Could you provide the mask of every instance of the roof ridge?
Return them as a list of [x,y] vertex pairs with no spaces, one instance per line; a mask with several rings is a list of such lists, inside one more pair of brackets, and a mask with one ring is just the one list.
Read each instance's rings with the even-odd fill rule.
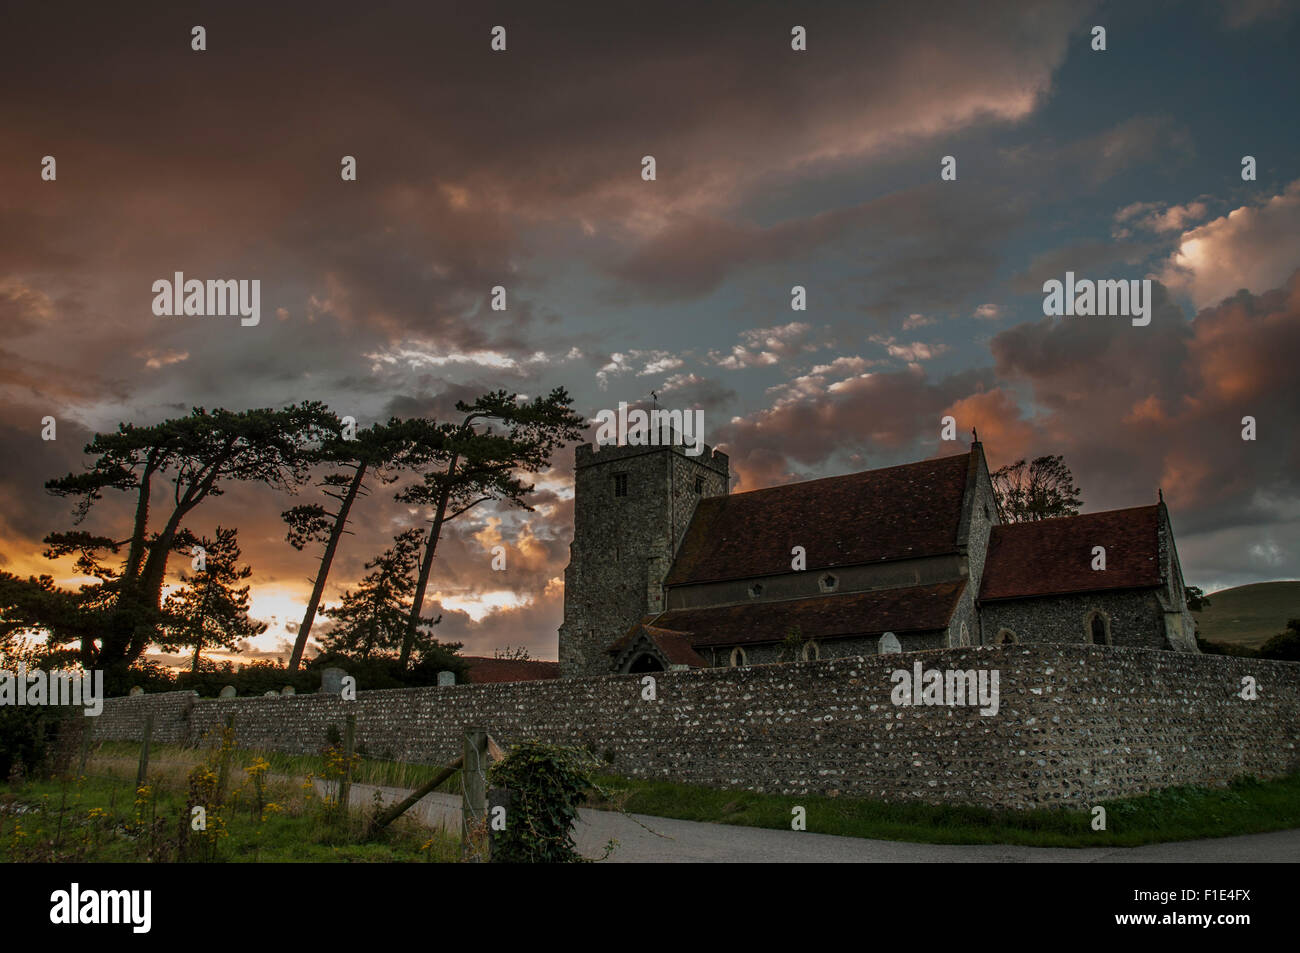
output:
[[842,480],[906,468],[911,468],[939,462],[968,459],[969,451],[940,457],[935,457],[913,462],[865,470],[859,470],[837,475],[818,477],[808,480],[801,480],[706,498],[712,500],[736,499],[759,493],[784,489],[796,486],[804,486],[834,480]]
[[993,529],[1008,529],[1014,527],[1026,527],[1069,520],[1142,510],[1158,509],[1159,504],[1157,503],[1088,512],[1048,518],[1041,520],[1029,520],[997,524]]

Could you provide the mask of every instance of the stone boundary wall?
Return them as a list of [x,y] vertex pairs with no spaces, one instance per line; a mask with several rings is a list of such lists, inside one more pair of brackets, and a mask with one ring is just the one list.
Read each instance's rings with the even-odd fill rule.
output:
[[[361,692],[353,703],[325,694],[200,700],[189,691],[109,700],[95,726],[95,739],[139,739],[145,709],[155,711],[154,741],[209,745],[228,714],[235,713],[238,745],[294,753],[316,753],[325,745],[330,724],[342,729],[346,712],[357,714],[357,740],[369,756],[438,764],[459,753],[465,726],[484,725],[503,745],[529,738],[587,747],[621,775],[781,794],[821,793],[882,799],[1019,808],[1037,806],[1084,807],[1099,801],[1181,784],[1221,784],[1240,774],[1273,777],[1300,770],[1300,664],[1131,648],[1040,643],[996,647],[983,646],[791,664],[655,673],[658,700],[642,701],[642,674]],[[920,661],[924,668],[998,670],[1001,708],[994,717],[981,716],[977,707],[897,706],[891,703],[891,673]],[[1243,675],[1256,679],[1258,699],[1240,698]]]

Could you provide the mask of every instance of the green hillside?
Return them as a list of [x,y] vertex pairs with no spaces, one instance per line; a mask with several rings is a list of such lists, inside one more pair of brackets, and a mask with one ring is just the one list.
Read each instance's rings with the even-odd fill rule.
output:
[[1199,637],[1206,640],[1231,644],[1257,649],[1271,637],[1282,632],[1288,619],[1300,617],[1300,580],[1252,584],[1219,591],[1209,595],[1210,608],[1195,614],[1199,627]]

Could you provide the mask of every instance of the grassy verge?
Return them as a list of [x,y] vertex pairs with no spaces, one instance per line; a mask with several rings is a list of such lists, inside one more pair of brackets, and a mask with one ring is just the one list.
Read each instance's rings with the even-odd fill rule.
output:
[[[1152,843],[1219,837],[1300,827],[1300,774],[1267,782],[1241,777],[1225,788],[1172,788],[1140,797],[1104,802],[1107,830],[1093,831],[1091,810],[999,811],[975,807],[895,804],[841,797],[771,795],[605,776],[598,779],[605,796],[590,800],[589,807],[698,821],[790,830],[792,806],[805,807],[807,831],[847,836],[924,843],[965,844],[1006,844],[1049,847],[1129,847]],[[257,835],[255,827],[232,842],[229,859],[241,859],[273,842],[273,856],[259,859],[314,860],[422,860],[445,849],[448,860],[455,856],[455,842],[433,848],[425,847],[430,833],[407,830],[411,840],[382,845],[343,845],[305,806],[273,821],[284,826],[283,834]],[[267,784],[278,778],[327,778],[332,768],[324,756],[236,750],[232,754],[231,778],[243,778],[256,759],[267,761]],[[139,745],[129,742],[106,742],[97,748],[91,773],[117,777],[117,809],[132,799]],[[362,758],[352,776],[356,783],[410,789],[426,781],[434,766]],[[176,787],[195,766],[212,757],[209,751],[163,745],[151,751],[150,775]],[[54,783],[30,786],[24,797],[62,797]],[[4,859],[8,819],[0,812],[0,859]],[[459,793],[459,776],[454,776],[439,789]],[[304,816],[309,822],[296,828],[291,824]],[[293,803],[293,792],[280,792]]]
[[632,813],[725,824],[790,830],[793,806],[805,807],[807,831],[875,839],[944,844],[1007,844],[1048,847],[1129,847],[1152,843],[1219,837],[1300,827],[1300,774],[1276,780],[1238,779],[1224,789],[1172,788],[1140,797],[1105,802],[1107,830],[1093,831],[1091,810],[998,811],[964,806],[903,805],[839,797],[769,795],[606,776],[598,779],[605,795],[588,806],[620,808]]
[[[402,817],[374,841],[362,836],[369,809],[344,815],[328,797],[322,798],[301,766],[283,762],[277,767],[256,752],[234,751],[224,797],[214,797],[218,775],[210,753],[181,749],[157,749],[144,788],[135,789],[135,752],[104,745],[87,766],[87,777],[58,780],[34,780],[0,786],[0,861],[7,862],[446,862],[460,860],[460,839]],[[317,758],[309,765],[316,777],[329,777],[326,759]],[[197,830],[191,804],[205,805],[201,829]]]
[[[353,772],[353,783],[409,789],[418,787],[430,778],[437,766],[366,758],[362,757]],[[270,774],[304,778],[310,775],[317,778],[325,777],[329,769],[326,758],[320,755],[298,755],[236,748],[232,753],[232,766],[241,769],[246,768],[256,757],[269,762]],[[97,745],[95,763],[119,773],[128,772],[134,778],[139,756],[139,742],[107,742]],[[178,745],[153,745],[150,755],[151,769],[157,767],[194,766],[208,757],[205,749],[186,748]],[[446,792],[460,793],[460,774],[459,770],[435,790]]]

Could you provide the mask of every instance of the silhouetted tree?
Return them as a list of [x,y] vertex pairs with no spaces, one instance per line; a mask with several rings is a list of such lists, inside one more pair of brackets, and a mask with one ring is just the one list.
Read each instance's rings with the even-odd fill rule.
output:
[[182,587],[168,595],[163,607],[165,617],[162,645],[166,651],[177,651],[181,647],[193,646],[192,671],[199,672],[201,651],[205,648],[234,649],[240,640],[266,632],[267,625],[248,616],[250,587],[236,585],[253,574],[251,566],[238,567],[241,551],[237,541],[237,530],[217,527],[215,539],[201,538],[196,543],[203,548],[203,569],[194,571],[192,575],[181,573]]
[[[53,494],[76,498],[75,523],[81,523],[109,489],[130,495],[135,503],[130,535],[123,541],[78,530],[46,536],[48,559],[77,554],[78,568],[101,581],[75,592],[59,589],[46,577],[6,578],[0,608],[8,624],[47,634],[53,648],[79,643],[77,656],[85,667],[106,668],[111,683],[157,638],[163,621],[162,594],[170,554],[182,550],[188,539],[181,522],[204,500],[220,495],[228,482],[255,482],[290,490],[308,476],[307,448],[340,429],[337,418],[316,401],[279,409],[256,409],[239,412],[195,408],[190,415],[147,426],[122,423],[116,433],[96,434],[84,451],[95,456],[87,471],[48,481],[46,487]],[[155,488],[169,482],[172,490],[160,524],[150,520]],[[126,550],[117,569],[105,560]]]
[[1081,492],[1075,485],[1072,473],[1060,455],[1049,455],[1036,458],[1028,464],[1022,459],[1001,468],[992,475],[992,482],[1003,521],[1010,523],[1042,520],[1057,517],[1077,515],[1081,504]]
[[1211,601],[1199,587],[1189,586],[1184,587],[1185,599],[1189,610],[1193,612],[1199,612],[1211,606]]
[[[445,444],[437,467],[425,474],[424,480],[398,493],[399,501],[436,507],[426,541],[399,661],[405,668],[415,644],[419,619],[436,550],[444,525],[483,503],[494,500],[532,511],[524,498],[534,489],[515,474],[539,472],[547,466],[554,450],[579,437],[586,422],[571,410],[572,400],[562,387],[524,404],[514,395],[502,390],[483,395],[472,404],[457,402],[457,409],[466,415],[458,425],[443,425]],[[492,430],[491,421],[502,427],[502,433]]]
[[442,440],[441,432],[426,421],[391,418],[387,425],[377,423],[356,433],[355,439],[332,438],[313,453],[314,461],[328,464],[334,468],[321,479],[322,493],[337,502],[332,510],[318,504],[302,504],[286,511],[281,515],[289,527],[287,539],[299,551],[310,542],[324,543],[321,559],[288,665],[289,672],[296,671],[300,665],[335,555],[357,499],[368,494],[364,481],[369,473],[385,485],[398,478],[397,470],[404,466],[423,466],[438,453]]
[[1264,658],[1294,661],[1300,661],[1300,619],[1290,619],[1287,623],[1287,630],[1271,638],[1263,644],[1259,650],[1260,657]]
[[511,660],[520,660],[522,661],[531,660],[531,654],[528,648],[524,646],[515,647],[509,646],[505,646],[507,647],[494,649],[494,659]]
[[[355,589],[345,591],[339,606],[322,610],[323,614],[337,622],[322,640],[328,652],[368,661],[372,654],[384,654],[400,649],[407,632],[409,601],[414,590],[414,573],[418,564],[423,531],[414,527],[398,535],[393,546],[364,566],[371,571]],[[439,618],[419,617],[416,642],[431,645],[434,641],[426,630],[440,622]]]

